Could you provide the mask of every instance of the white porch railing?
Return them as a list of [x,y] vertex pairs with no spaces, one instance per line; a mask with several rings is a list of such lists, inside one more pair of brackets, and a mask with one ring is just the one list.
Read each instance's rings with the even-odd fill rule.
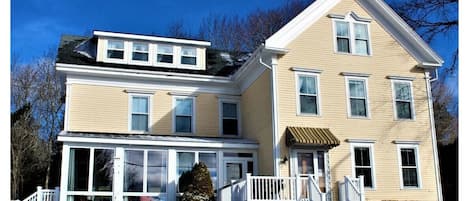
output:
[[39,185],[37,188],[37,191],[26,198],[22,201],[59,201],[59,196],[60,190],[59,192],[59,187],[57,187],[54,189],[42,189],[41,185],[40,187]]
[[359,176],[359,178],[350,178],[349,176],[345,176],[343,181],[339,182],[339,200],[342,201],[365,201],[364,181],[364,177],[363,176]]
[[316,182],[312,176],[304,177],[285,177],[263,176],[252,176],[248,173],[245,179],[234,182],[232,182],[231,187],[222,188],[219,193],[219,200],[228,201],[325,201],[325,193],[322,193]]

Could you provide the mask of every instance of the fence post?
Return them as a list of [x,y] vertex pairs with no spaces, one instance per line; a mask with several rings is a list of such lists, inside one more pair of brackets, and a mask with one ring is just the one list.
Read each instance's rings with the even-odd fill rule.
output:
[[360,197],[360,201],[365,201],[365,197],[364,182],[364,177],[365,176],[361,175],[359,177],[359,183]]
[[310,195],[309,196],[309,200],[312,201],[313,201],[313,196],[314,198],[313,193],[313,189],[314,191],[313,186],[313,179],[312,175],[308,175],[308,187]]
[[246,176],[246,192],[245,190],[246,194],[246,201],[251,201],[251,192],[252,194],[251,190],[252,192],[251,185],[251,173],[247,173]]
[[42,187],[41,186],[37,186],[37,196],[36,200],[38,201],[42,201],[43,200]]
[[54,201],[59,201],[60,195],[60,187],[56,186],[58,187],[55,187],[54,192],[54,199],[53,197]]
[[348,177],[346,176],[344,176],[344,195],[345,201],[349,201],[350,199],[349,190]]
[[301,182],[299,174],[297,174],[295,180],[296,178],[296,200],[300,200],[301,198]]

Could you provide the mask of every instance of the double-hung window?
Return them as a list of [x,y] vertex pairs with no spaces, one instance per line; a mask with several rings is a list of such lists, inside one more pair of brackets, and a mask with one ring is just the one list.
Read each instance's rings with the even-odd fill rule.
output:
[[132,54],[132,60],[135,61],[148,62],[149,46],[147,43],[141,43],[135,42],[133,43]]
[[224,135],[235,136],[239,135],[239,127],[240,123],[239,118],[239,102],[231,101],[222,101],[220,102],[221,116],[221,134]]
[[157,51],[157,63],[173,63],[173,46],[169,45],[158,44]]
[[374,179],[373,148],[372,144],[366,143],[361,143],[359,144],[352,144],[352,148],[353,154],[352,152],[353,166],[354,168],[353,173],[355,177],[364,176],[364,185],[365,187],[374,188]]
[[418,145],[398,145],[399,157],[399,161],[401,177],[401,188],[419,188],[420,186],[419,166],[418,159]]
[[369,55],[369,45],[368,26],[367,24],[359,23],[354,23],[354,33],[355,39],[354,37],[355,43],[355,52],[356,54],[365,55]]
[[131,129],[129,130],[138,131],[148,131],[149,125],[149,120],[150,100],[150,96],[142,95],[131,95],[131,120],[130,125]]
[[318,104],[319,106],[318,93],[318,76],[314,74],[308,74],[298,73],[297,76],[297,84],[298,102],[299,106],[298,107],[298,114],[305,114],[318,115],[319,113],[319,109]]
[[352,117],[368,117],[369,115],[368,107],[367,86],[367,82],[366,78],[346,78],[347,82],[347,88],[348,96],[349,116]]
[[196,57],[197,53],[196,48],[190,47],[182,47],[181,50],[181,64],[190,65],[196,65],[197,62],[195,61],[197,60]]
[[351,53],[350,43],[350,39],[349,22],[341,21],[337,21],[335,22],[336,32],[336,38],[337,48],[337,52],[347,53]]
[[395,114],[398,120],[399,119],[413,119],[413,113],[414,113],[413,109],[412,86],[410,81],[393,80],[392,83],[393,87],[394,98]]
[[194,131],[194,98],[192,97],[175,97],[174,102],[174,132],[179,133],[193,133]]
[[345,53],[355,54],[360,55],[371,55],[370,51],[369,28],[369,23],[357,22],[351,18],[347,20],[334,20],[335,28],[335,36],[336,52]]
[[107,58],[112,59],[124,59],[124,41],[116,40],[108,40],[107,47]]

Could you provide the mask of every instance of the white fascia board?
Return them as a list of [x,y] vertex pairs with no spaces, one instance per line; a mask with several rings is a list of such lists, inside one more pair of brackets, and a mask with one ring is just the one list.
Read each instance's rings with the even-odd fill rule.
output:
[[103,138],[96,138],[78,137],[62,136],[58,136],[58,141],[66,142],[71,143],[86,143],[109,144],[119,144],[132,145],[153,146],[176,147],[186,147],[209,148],[215,148],[238,149],[258,149],[258,144],[241,143],[225,142],[187,142],[165,141],[157,141],[143,140],[125,139]]
[[201,46],[211,46],[211,42],[207,41],[190,40],[186,39],[181,39],[171,38],[152,36],[141,35],[122,33],[109,32],[101,31],[94,31],[92,34],[96,36],[109,37],[121,38],[135,40],[142,40],[160,42],[164,42],[182,44],[187,44]]
[[309,6],[279,30],[266,40],[265,45],[272,48],[283,49],[293,40],[323,16],[341,0],[317,0]]

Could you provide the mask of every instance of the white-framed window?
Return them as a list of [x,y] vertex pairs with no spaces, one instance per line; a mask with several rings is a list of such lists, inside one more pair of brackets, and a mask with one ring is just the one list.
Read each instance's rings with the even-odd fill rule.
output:
[[412,83],[411,81],[399,80],[392,80],[392,87],[394,102],[395,114],[395,118],[400,120],[403,119],[409,119],[411,120],[415,118],[415,113],[413,103]]
[[367,78],[359,77],[346,77],[346,88],[348,108],[348,116],[354,118],[370,118],[369,106],[368,93]]
[[401,184],[401,189],[408,188],[421,188],[421,183],[419,157],[418,144],[398,144],[398,152],[399,168]]
[[240,134],[241,127],[240,114],[240,105],[239,100],[221,100],[219,101],[220,121],[220,133],[221,135],[232,136],[239,136]]
[[351,149],[352,171],[352,175],[357,178],[360,176],[364,176],[364,187],[375,189],[376,187],[374,164],[374,158],[373,143],[351,143]]
[[106,58],[111,59],[124,60],[124,54],[125,50],[124,41],[120,40],[107,40],[107,47],[106,54]]
[[104,200],[112,200],[113,190],[113,173],[115,153],[114,149],[110,148],[71,147],[69,151],[68,178],[68,182],[66,191],[67,195],[67,200],[80,200],[89,196],[93,196],[97,199]]
[[319,102],[320,102],[319,97],[319,78],[318,74],[314,73],[307,73],[301,72],[303,73],[295,73],[297,82],[297,114],[302,115],[320,115]]
[[334,19],[333,21],[335,33],[334,34],[335,42],[334,40],[335,47],[335,51],[339,53],[344,53],[362,55],[371,55],[369,23],[365,22],[359,22],[353,19],[353,17],[348,17],[344,19]]
[[149,131],[151,103],[151,96],[147,94],[130,94],[129,99],[130,104],[129,126],[129,130],[134,131],[142,131],[146,132]]
[[173,99],[173,131],[176,133],[194,133],[195,131],[195,99],[194,97],[184,96],[174,96]]
[[181,64],[188,65],[196,65],[197,63],[197,52],[195,47],[181,47]]
[[[176,157],[176,181],[179,185],[179,179],[182,174],[187,171],[191,170],[195,163],[203,162],[207,167],[209,171],[212,182],[212,185],[216,188],[218,180],[217,179],[217,161],[218,161],[216,152],[202,151],[178,151]],[[181,191],[178,184],[177,192]]]
[[173,62],[174,48],[175,47],[171,45],[159,44],[157,45],[157,49],[156,62],[159,63],[172,64]]
[[148,43],[138,42],[133,42],[132,45],[132,57],[131,55],[132,61],[142,62],[147,63],[149,60],[149,45]]

